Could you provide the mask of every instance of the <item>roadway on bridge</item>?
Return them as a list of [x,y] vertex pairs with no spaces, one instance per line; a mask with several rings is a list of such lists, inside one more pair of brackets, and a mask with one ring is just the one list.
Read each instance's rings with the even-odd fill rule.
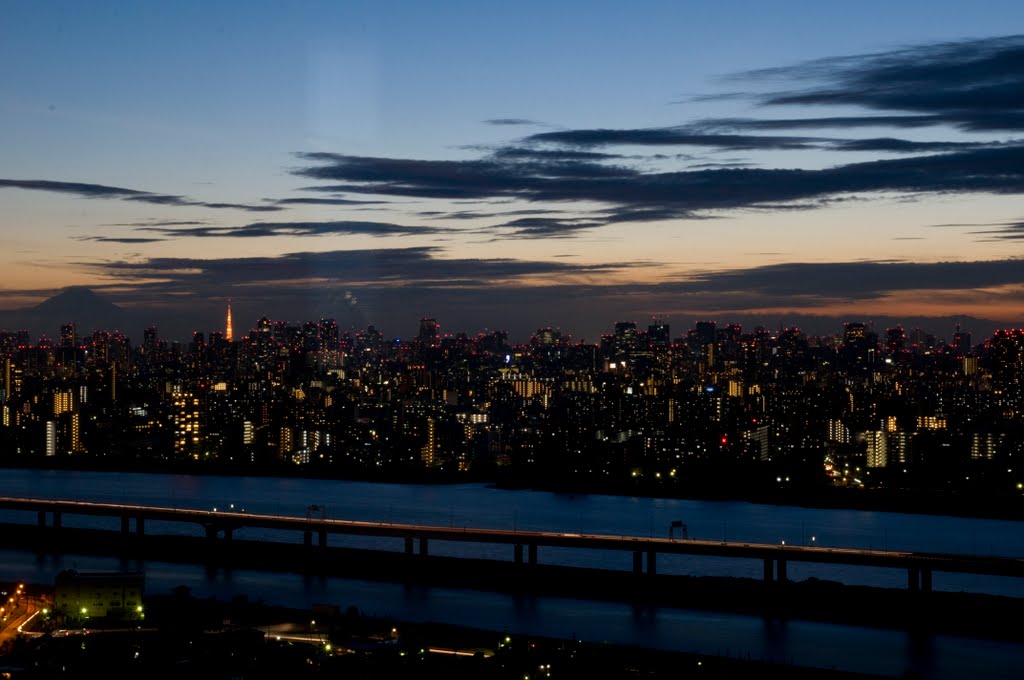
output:
[[276,515],[266,515],[229,511],[187,509],[76,501],[0,497],[0,509],[115,517],[149,520],[192,523],[219,531],[236,531],[245,527],[304,531],[310,534],[341,534],[414,539],[627,551],[666,554],[684,554],[771,560],[842,564],[896,568],[917,568],[935,571],[1024,577],[1024,559],[1003,557],[874,550],[838,547],[802,546],[631,536],[477,528],[463,528]]

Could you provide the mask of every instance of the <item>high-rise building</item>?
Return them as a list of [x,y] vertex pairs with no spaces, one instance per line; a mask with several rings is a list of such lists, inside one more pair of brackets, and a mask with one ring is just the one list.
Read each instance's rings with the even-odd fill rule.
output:
[[967,331],[962,332],[959,324],[957,324],[953,338],[953,346],[957,353],[963,355],[971,352],[971,334]]
[[888,440],[887,433],[881,429],[874,431],[870,431],[866,433],[867,445],[867,467],[872,468],[880,468],[885,467],[888,463]]
[[144,329],[143,351],[147,361],[151,363],[156,361],[158,357],[159,343],[158,330],[155,325]]
[[0,404],[11,398],[12,394],[12,381],[13,363],[11,357],[5,357],[3,363],[3,393],[0,397]]
[[888,461],[901,464],[906,464],[911,462],[913,457],[913,443],[914,433],[898,431],[888,433],[887,442],[887,449],[886,453]]
[[74,322],[70,322],[62,325],[60,333],[61,337],[61,347],[68,349],[76,347],[77,338],[76,329]]
[[201,446],[200,417],[200,405],[199,398],[191,391],[175,386],[172,397],[174,433],[174,452],[179,455],[197,455]]
[[45,424],[45,456],[55,456],[57,451],[57,423],[53,420],[47,420]]
[[716,332],[716,323],[713,321],[698,321],[695,328],[696,334],[696,339],[701,349],[708,346],[714,344]]
[[439,325],[435,318],[421,318],[417,339],[425,346],[433,347],[438,345],[439,341]]
[[1003,435],[990,432],[984,433],[976,432],[972,434],[970,455],[972,460],[990,460],[994,459]]
[[906,342],[906,334],[902,326],[897,326],[886,330],[886,349],[889,354],[899,354],[904,350]]
[[437,442],[436,427],[434,418],[428,417],[426,421],[425,429],[426,433],[426,441],[421,450],[421,459],[424,465],[428,467],[434,467],[438,462],[436,457],[437,451]]
[[614,335],[612,339],[612,348],[613,358],[618,360],[630,358],[636,350],[637,336],[637,326],[635,322],[629,321],[615,322],[614,331]]
[[66,413],[74,412],[74,396],[72,390],[63,390],[53,393],[53,415],[56,417]]
[[653,324],[648,326],[647,340],[652,349],[666,349],[671,345],[670,334],[670,328],[668,324],[656,319]]

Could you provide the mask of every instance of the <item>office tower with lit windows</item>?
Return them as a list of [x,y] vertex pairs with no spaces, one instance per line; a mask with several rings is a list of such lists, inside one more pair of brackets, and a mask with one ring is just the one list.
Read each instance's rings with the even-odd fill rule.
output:
[[439,331],[440,327],[436,319],[430,318],[421,318],[419,324],[419,332],[416,339],[425,347],[436,347],[439,343]]
[[68,349],[76,347],[77,341],[77,334],[74,322],[69,322],[61,326],[60,333],[60,341],[61,347]]
[[174,453],[180,457],[184,456],[198,458],[200,453],[202,442],[200,426],[200,399],[190,390],[181,386],[174,386],[172,393],[172,403],[174,442]]

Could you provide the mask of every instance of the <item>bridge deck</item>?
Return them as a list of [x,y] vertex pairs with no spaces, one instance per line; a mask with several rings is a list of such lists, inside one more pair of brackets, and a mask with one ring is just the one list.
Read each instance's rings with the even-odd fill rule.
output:
[[77,501],[0,497],[0,509],[82,515],[116,517],[158,521],[192,523],[221,530],[248,527],[299,531],[322,534],[340,534],[414,539],[625,551],[653,554],[681,554],[771,560],[780,562],[793,561],[1019,577],[1024,576],[1024,559],[1004,557],[910,552],[815,546],[799,546],[631,536],[450,527],[313,518]]

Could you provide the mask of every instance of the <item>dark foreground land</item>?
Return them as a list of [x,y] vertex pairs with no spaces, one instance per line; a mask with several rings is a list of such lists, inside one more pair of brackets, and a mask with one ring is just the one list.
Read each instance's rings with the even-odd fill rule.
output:
[[183,589],[172,595],[148,598],[146,628],[126,629],[115,621],[95,628],[53,631],[34,638],[20,638],[5,650],[0,665],[13,678],[228,678],[242,680],[266,678],[358,678],[368,680],[399,678],[493,678],[497,680],[524,680],[528,678],[597,678],[702,679],[761,678],[862,680],[873,676],[747,659],[668,652],[590,642],[558,640],[434,624],[412,624],[366,617],[352,607],[343,613],[331,606],[302,611],[267,606],[240,598],[229,603],[193,599]]
[[663,574],[634,574],[628,567],[629,553],[623,553],[623,570],[560,566],[540,563],[530,564],[507,561],[418,555],[395,551],[313,546],[234,539],[230,542],[197,536],[122,535],[118,532],[65,527],[57,534],[28,525],[0,524],[6,546],[44,553],[104,555],[133,559],[204,565],[214,569],[299,573],[314,577],[334,577],[392,582],[421,587],[440,587],[505,592],[529,598],[547,596],[627,602],[640,607],[671,607],[727,612],[787,620],[821,621],[929,633],[942,633],[989,639],[1024,641],[1024,629],[1004,622],[1017,620],[1023,603],[1018,598],[957,592],[925,592],[849,585],[811,578],[803,581],[767,582],[759,579]]

